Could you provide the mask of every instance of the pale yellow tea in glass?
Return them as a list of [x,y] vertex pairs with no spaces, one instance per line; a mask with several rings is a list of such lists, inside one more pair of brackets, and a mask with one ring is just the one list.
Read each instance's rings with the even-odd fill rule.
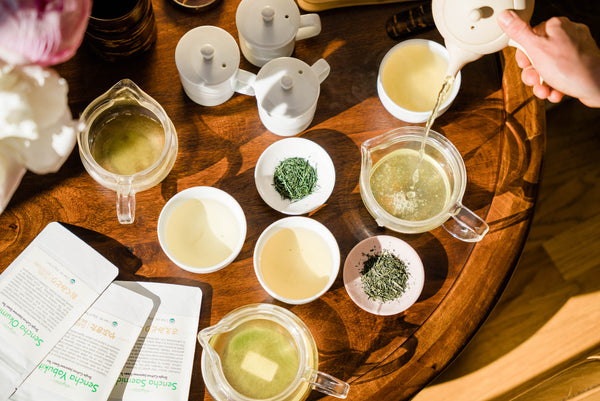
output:
[[445,210],[449,201],[451,189],[447,174],[436,161],[424,154],[420,160],[420,151],[412,149],[398,149],[381,159],[373,168],[370,179],[371,190],[376,201],[383,209],[395,217],[405,220],[414,221],[423,221],[435,216]]
[[128,107],[119,112],[113,112],[102,124],[98,124],[94,127],[97,131],[90,149],[93,158],[103,168],[115,174],[122,175],[133,175],[150,167],[160,158],[165,142],[165,134],[162,125],[157,121],[146,114],[140,111],[138,107]]

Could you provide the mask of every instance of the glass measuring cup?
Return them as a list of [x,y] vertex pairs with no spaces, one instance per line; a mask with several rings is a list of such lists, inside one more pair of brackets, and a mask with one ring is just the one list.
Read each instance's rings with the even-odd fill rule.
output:
[[[312,389],[340,398],[346,398],[349,388],[348,384],[325,373],[318,371],[318,351],[312,335],[306,326],[296,315],[284,308],[270,304],[251,304],[236,309],[229,313],[215,325],[201,330],[197,337],[204,350],[201,359],[203,380],[212,398],[218,401],[224,400],[239,401],[259,400],[280,401],[298,401],[306,399]],[[266,350],[260,355],[256,356],[250,346],[243,350],[244,360],[239,371],[243,370],[247,359],[252,370],[250,387],[254,388],[264,387],[263,395],[243,393],[247,391],[235,369],[223,367],[230,366],[227,359],[236,344],[239,350],[240,339],[251,338],[252,330],[263,330],[268,344],[278,344],[278,337],[284,345],[284,351],[275,348]],[[281,376],[277,377],[277,370],[284,370],[283,363],[275,365],[276,355],[292,356],[294,363],[289,364],[293,369],[287,371],[289,380],[275,384]],[[271,328],[275,334],[273,338],[268,337]],[[244,343],[251,344],[251,340]]]
[[[166,177],[172,168],[176,158],[178,146],[178,139],[174,125],[158,102],[140,89],[135,83],[128,79],[123,79],[102,95],[90,103],[83,112],[79,120],[79,130],[77,138],[81,160],[87,172],[101,185],[117,192],[116,210],[119,222],[123,224],[133,223],[135,216],[135,194],[156,185]],[[135,115],[161,127],[163,134],[157,134],[158,143],[163,143],[156,148],[156,158],[142,169],[124,172],[120,172],[103,167],[93,156],[93,149],[103,128],[117,119],[124,119]],[[118,152],[128,152],[127,148],[123,145]]]
[[[377,201],[372,189],[372,175],[381,163],[392,155],[404,154],[412,154],[416,158],[424,140],[425,128],[420,126],[405,126],[390,131],[384,134],[366,141],[361,146],[360,193],[366,208],[379,225],[401,233],[420,233],[429,231],[442,225],[452,236],[463,241],[474,242],[481,240],[490,228],[485,222],[461,203],[466,188],[467,178],[465,164],[459,152],[451,142],[439,133],[430,130],[424,146],[423,164],[429,164],[439,175],[445,186],[444,194],[434,193],[431,197],[440,195],[443,201],[438,201],[439,206],[434,209],[430,215],[413,219],[398,217],[387,210]],[[424,205],[420,204],[413,204],[416,210]],[[406,201],[407,197],[403,197],[398,201]],[[398,193],[408,188],[400,188]]]

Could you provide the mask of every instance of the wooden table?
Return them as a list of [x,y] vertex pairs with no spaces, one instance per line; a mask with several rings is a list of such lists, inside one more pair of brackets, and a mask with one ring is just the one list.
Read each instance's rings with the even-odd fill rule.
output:
[[[411,244],[422,257],[426,273],[425,287],[417,303],[402,314],[383,318],[363,311],[351,301],[344,288],[341,271],[332,288],[320,299],[302,306],[287,306],[310,327],[319,349],[319,369],[351,383],[349,400],[400,400],[409,398],[435,377],[464,347],[490,311],[505,286],[521,252],[532,218],[545,142],[544,108],[520,82],[520,73],[508,49],[505,67],[500,54],[486,56],[463,68],[462,88],[452,107],[433,126],[449,138],[463,155],[469,176],[464,204],[486,220],[491,230],[480,244],[460,243],[441,228],[419,235],[401,235],[378,227],[363,205],[358,191],[361,142],[403,124],[385,111],[376,94],[376,76],[382,56],[395,44],[384,31],[387,18],[405,7],[395,4],[321,11],[322,31],[318,37],[298,42],[294,56],[310,64],[322,57],[331,65],[331,74],[322,85],[317,111],[312,125],[300,135],[323,145],[334,161],[337,177],[333,194],[324,206],[309,215],[329,227],[339,243],[342,261],[357,242],[376,234],[395,235]],[[115,215],[115,193],[100,186],[84,171],[76,149],[58,173],[41,176],[27,173],[7,209],[0,217],[0,271],[4,269],[51,220],[63,222],[120,268],[120,279],[167,282],[198,286],[204,291],[199,329],[214,324],[233,308],[256,302],[277,303],[260,286],[253,271],[252,256],[257,237],[269,224],[285,216],[265,205],[254,186],[254,165],[264,148],[281,138],[267,131],[260,122],[254,97],[238,95],[217,107],[202,107],[189,100],[182,91],[174,60],[175,45],[186,31],[202,24],[222,27],[236,38],[235,17],[236,2],[225,0],[203,13],[187,13],[165,0],[153,0],[159,32],[154,50],[135,59],[111,63],[100,60],[83,45],[73,59],[55,68],[70,84],[70,105],[74,116],[78,116],[86,105],[122,78],[130,78],[164,107],[178,131],[180,150],[173,170],[161,184],[137,195],[136,223],[120,226]],[[161,250],[155,233],[158,215],[165,202],[182,189],[200,185],[213,186],[227,191],[242,205],[248,222],[247,238],[239,257],[223,270],[205,275],[188,273],[176,267]],[[200,367],[201,348],[197,346],[190,400],[211,399],[204,388]],[[420,36],[442,41],[437,30]],[[241,67],[253,72],[259,71],[242,58]],[[314,391],[309,399],[322,397]]]

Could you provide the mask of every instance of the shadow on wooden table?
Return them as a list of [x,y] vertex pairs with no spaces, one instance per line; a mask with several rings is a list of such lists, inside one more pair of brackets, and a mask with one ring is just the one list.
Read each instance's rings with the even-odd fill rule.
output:
[[600,115],[600,109],[591,109],[572,99],[567,99],[558,105],[547,107],[547,148],[538,202],[531,230],[521,258],[510,282],[492,313],[462,353],[434,382],[415,397],[415,401],[450,399],[465,401],[495,401],[508,400],[539,381],[594,352],[600,345],[600,277],[597,273],[600,266],[600,248],[598,242],[600,231]]

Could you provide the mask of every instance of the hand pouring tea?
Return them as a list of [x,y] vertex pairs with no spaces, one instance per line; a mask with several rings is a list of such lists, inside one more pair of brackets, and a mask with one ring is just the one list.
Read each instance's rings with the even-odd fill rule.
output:
[[507,46],[522,47],[510,39],[497,24],[497,17],[503,10],[514,9],[520,17],[529,21],[533,12],[534,0],[497,0],[485,2],[474,0],[432,0],[432,9],[435,25],[443,37],[450,56],[447,75],[454,77],[462,67],[468,63],[476,60],[486,54],[490,54],[501,50]]
[[[480,241],[489,229],[485,222],[461,204],[466,184],[466,170],[460,154],[451,143],[431,129],[443,100],[462,67],[486,54],[498,51],[509,45],[522,48],[510,40],[497,24],[497,14],[507,9],[514,9],[524,19],[529,20],[533,10],[534,0],[504,0],[488,5],[475,0],[432,0],[433,15],[436,26],[444,38],[449,57],[445,79],[425,128],[417,127],[404,127],[365,142],[362,146],[362,160],[360,184],[361,195],[367,208],[379,224],[399,232],[416,233],[428,231],[442,224],[451,235],[464,241]],[[447,222],[448,216],[453,218]]]

